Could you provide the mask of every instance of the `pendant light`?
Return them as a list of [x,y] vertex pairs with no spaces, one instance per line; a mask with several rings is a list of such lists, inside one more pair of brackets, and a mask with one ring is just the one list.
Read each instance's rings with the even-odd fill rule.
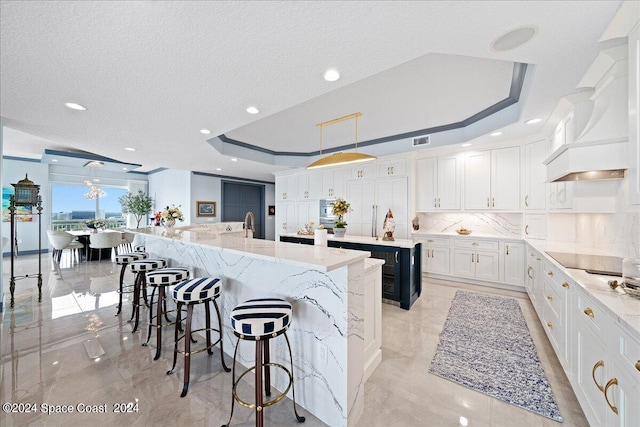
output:
[[375,156],[357,152],[358,136],[358,129],[357,120],[363,113],[358,112],[318,124],[317,125],[320,129],[320,154],[322,154],[322,142],[323,128],[326,126],[338,123],[344,121],[354,119],[355,123],[355,152],[350,152],[346,153],[342,152],[335,153],[320,159],[307,166],[307,169],[314,169],[333,166],[355,163],[370,161],[375,160]]

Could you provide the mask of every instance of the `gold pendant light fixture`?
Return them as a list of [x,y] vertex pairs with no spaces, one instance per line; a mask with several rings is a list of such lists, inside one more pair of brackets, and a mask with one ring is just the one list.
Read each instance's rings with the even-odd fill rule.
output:
[[362,113],[358,112],[352,114],[317,124],[320,129],[320,154],[322,154],[322,142],[323,128],[326,126],[338,123],[344,121],[354,119],[355,123],[355,152],[350,152],[346,153],[342,152],[335,153],[320,159],[307,166],[307,169],[314,169],[333,166],[370,161],[375,160],[375,156],[370,155],[357,152],[358,136],[358,126],[357,121],[358,117],[362,116]]

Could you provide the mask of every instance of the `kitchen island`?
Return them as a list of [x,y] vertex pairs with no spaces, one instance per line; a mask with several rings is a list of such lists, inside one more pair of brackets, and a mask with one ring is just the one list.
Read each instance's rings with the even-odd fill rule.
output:
[[[134,230],[150,255],[168,258],[170,266],[180,266],[189,268],[193,277],[213,276],[222,279],[223,289],[219,302],[222,316],[226,353],[231,357],[236,339],[228,322],[230,311],[239,303],[252,298],[277,297],[286,299],[293,304],[293,319],[288,335],[292,345],[297,403],[330,426],[355,425],[363,412],[365,360],[365,313],[371,313],[365,306],[366,289],[371,278],[380,276],[380,262],[369,262],[369,252],[301,245],[217,234],[207,231],[165,230],[157,226]],[[271,346],[272,362],[289,365],[285,341],[277,339]],[[254,352],[252,345],[239,345],[238,361],[246,366],[253,366]],[[288,377],[279,372],[272,376],[273,386],[280,390],[284,390]],[[203,313],[194,322],[194,329],[203,325]],[[380,353],[378,348],[378,356],[375,363],[379,363]]]

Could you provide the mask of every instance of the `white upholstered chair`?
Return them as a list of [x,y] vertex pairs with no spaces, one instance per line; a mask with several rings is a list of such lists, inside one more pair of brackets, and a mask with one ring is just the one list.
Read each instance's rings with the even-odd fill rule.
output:
[[135,233],[125,231],[123,232],[122,233],[122,238],[120,246],[121,246],[121,253],[128,252],[133,252],[133,248],[132,245],[136,235]]
[[65,231],[56,231],[48,230],[47,233],[49,243],[54,251],[52,253],[54,261],[59,263],[64,249],[70,249],[72,255],[78,255],[78,249],[84,249],[84,244],[74,240],[75,236]]
[[[116,256],[117,254],[117,248],[122,242],[122,233],[115,231],[106,231],[90,234],[90,240],[89,247],[92,249],[99,249],[99,258],[100,262],[102,253],[101,249],[105,249],[109,248],[116,250]],[[91,260],[92,251],[90,250],[89,260]]]

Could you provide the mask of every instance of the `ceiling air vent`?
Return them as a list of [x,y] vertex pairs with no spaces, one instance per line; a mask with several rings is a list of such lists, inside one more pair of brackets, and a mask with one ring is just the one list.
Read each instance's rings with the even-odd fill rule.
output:
[[426,136],[415,137],[412,139],[412,143],[413,147],[422,146],[430,144],[430,135],[426,135]]

